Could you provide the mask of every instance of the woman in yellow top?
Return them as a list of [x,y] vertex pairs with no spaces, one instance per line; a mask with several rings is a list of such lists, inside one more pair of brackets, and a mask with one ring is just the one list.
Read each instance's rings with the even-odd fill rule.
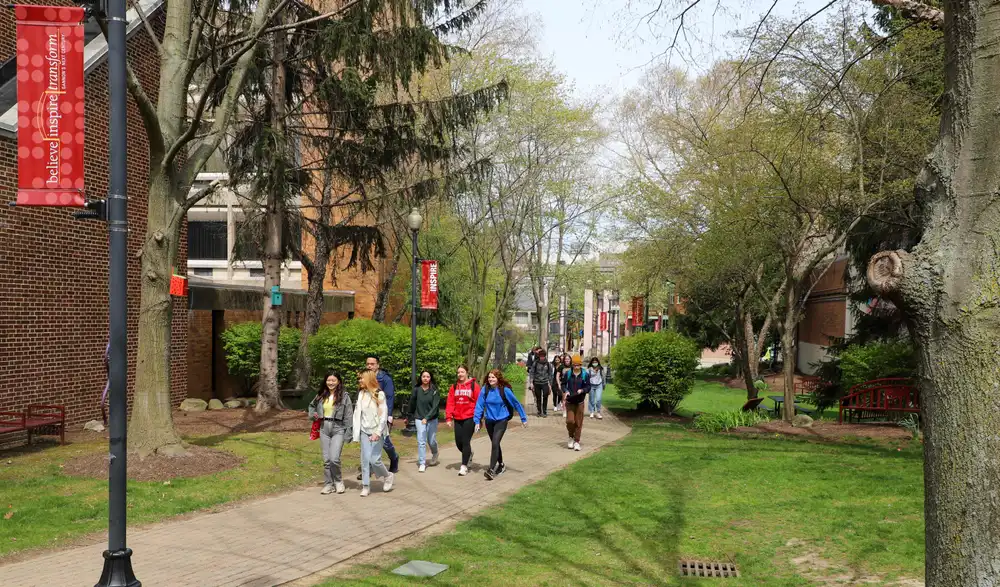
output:
[[367,497],[371,491],[369,487],[371,472],[378,478],[384,478],[383,489],[386,493],[391,490],[394,482],[394,474],[388,471],[382,462],[383,439],[388,431],[387,421],[388,413],[385,393],[381,390],[375,371],[366,370],[359,377],[359,391],[353,424],[353,439],[361,443],[362,486],[361,497]]
[[345,393],[342,379],[337,372],[329,370],[316,396],[309,406],[309,415],[312,420],[323,420],[320,430],[320,438],[324,463],[325,486],[320,494],[329,495],[335,488],[338,494],[344,493],[345,487],[343,483],[341,465],[341,452],[346,439],[352,438],[354,416],[352,403],[349,395]]

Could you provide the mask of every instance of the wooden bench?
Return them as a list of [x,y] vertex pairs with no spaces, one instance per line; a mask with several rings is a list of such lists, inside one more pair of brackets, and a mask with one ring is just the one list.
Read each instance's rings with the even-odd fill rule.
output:
[[910,378],[888,378],[869,381],[854,386],[840,401],[838,422],[843,422],[846,416],[848,422],[855,421],[859,422],[883,420],[893,417],[899,417],[908,413],[921,414],[919,391]]
[[6,434],[18,432],[26,432],[29,446],[33,435],[59,435],[61,444],[65,444],[65,406],[33,404],[28,406],[27,412],[0,412],[0,434]]

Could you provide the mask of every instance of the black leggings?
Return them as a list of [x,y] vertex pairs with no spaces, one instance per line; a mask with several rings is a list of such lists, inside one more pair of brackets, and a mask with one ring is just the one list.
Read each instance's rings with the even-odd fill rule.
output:
[[456,445],[462,454],[462,464],[468,466],[472,453],[471,443],[475,430],[475,421],[471,418],[461,420],[454,420],[454,429]]
[[486,420],[486,426],[487,432],[492,444],[490,464],[490,470],[496,471],[498,465],[504,463],[501,446],[501,442],[508,426],[508,420],[502,420],[496,421]]

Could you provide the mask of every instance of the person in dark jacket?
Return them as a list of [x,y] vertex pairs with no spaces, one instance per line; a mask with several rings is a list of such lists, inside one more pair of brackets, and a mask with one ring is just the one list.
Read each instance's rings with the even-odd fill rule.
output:
[[432,455],[429,466],[434,466],[438,464],[437,428],[440,408],[440,395],[432,375],[429,371],[423,371],[420,376],[420,384],[415,387],[411,395],[408,410],[416,424],[418,447],[418,472],[426,472],[426,450],[429,445]]
[[584,401],[590,390],[590,382],[588,372],[582,368],[582,359],[578,356],[573,356],[571,362],[571,368],[563,372],[563,383],[564,405],[566,416],[566,425],[569,436],[568,448],[580,451],[581,447],[580,443],[584,419],[585,420]]
[[342,378],[338,372],[328,371],[317,394],[310,404],[308,410],[309,416],[313,421],[321,420],[320,437],[324,466],[325,485],[320,494],[327,495],[335,491],[339,494],[346,492],[342,477],[341,460],[342,449],[345,442],[353,438],[353,405],[349,395],[345,392]]
[[553,368],[546,359],[546,354],[543,349],[537,348],[537,357],[533,363],[529,373],[529,383],[532,387],[536,410],[536,416],[544,418],[547,418],[547,404],[549,396],[553,392],[552,385]]

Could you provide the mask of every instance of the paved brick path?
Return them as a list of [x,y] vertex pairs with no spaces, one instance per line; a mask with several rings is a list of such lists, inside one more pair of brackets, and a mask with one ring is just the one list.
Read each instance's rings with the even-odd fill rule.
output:
[[[466,477],[456,476],[460,457],[454,445],[441,448],[441,464],[420,475],[416,472],[415,457],[403,461],[394,490],[387,494],[381,492],[381,482],[372,482],[373,495],[363,499],[358,496],[360,483],[350,478],[346,494],[320,496],[318,486],[248,503],[226,511],[174,522],[166,522],[129,533],[128,544],[134,550],[133,563],[138,578],[147,587],[273,586],[311,575],[378,545],[384,544],[458,515],[471,513],[498,502],[520,487],[529,484],[627,434],[628,428],[610,416],[601,421],[588,419],[584,427],[582,452],[567,450],[563,418],[551,415],[546,419],[534,419],[534,406],[528,406],[529,428],[515,427],[503,440],[508,472],[492,483],[485,481],[480,468]],[[0,568],[0,585],[5,587],[94,586],[100,574],[104,543],[50,553]],[[475,464],[489,463],[489,442],[484,433],[474,440]],[[428,495],[435,495],[434,508],[428,511]],[[353,470],[354,463],[346,463],[345,470]]]

